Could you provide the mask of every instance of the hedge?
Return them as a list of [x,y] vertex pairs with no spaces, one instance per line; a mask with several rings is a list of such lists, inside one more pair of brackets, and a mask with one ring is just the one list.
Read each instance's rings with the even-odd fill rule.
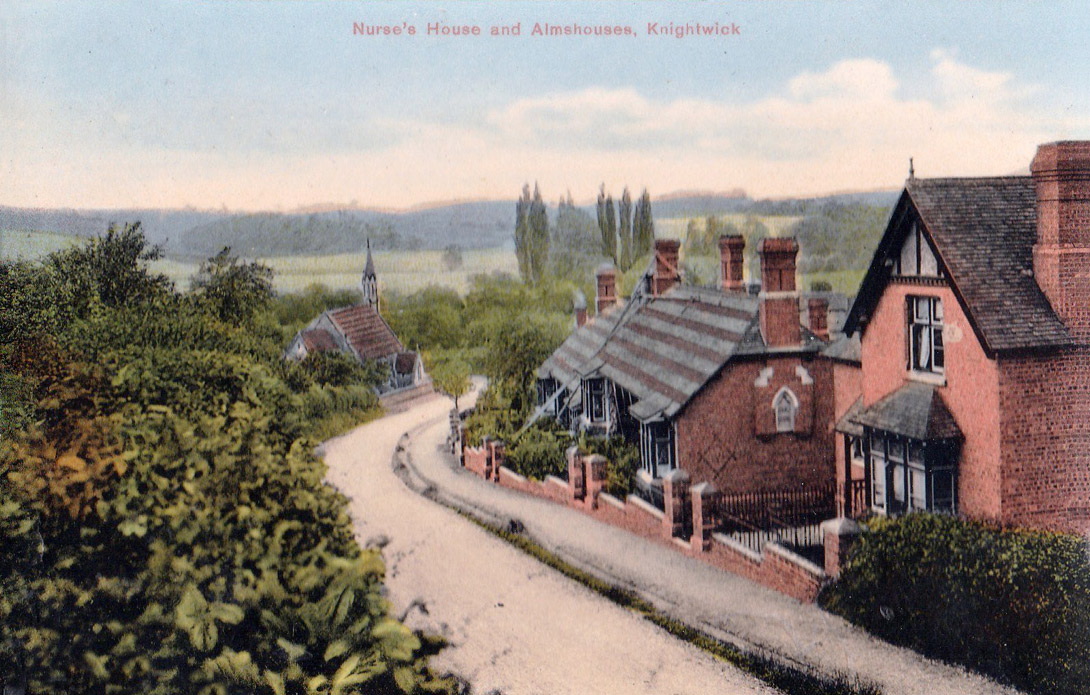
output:
[[1090,561],[1086,540],[1078,536],[1043,531],[1009,530],[946,516],[917,513],[893,520],[876,520],[861,538],[837,582],[826,589],[820,600],[825,607],[887,640],[944,661],[960,664],[1033,693],[1072,694],[1090,692]]

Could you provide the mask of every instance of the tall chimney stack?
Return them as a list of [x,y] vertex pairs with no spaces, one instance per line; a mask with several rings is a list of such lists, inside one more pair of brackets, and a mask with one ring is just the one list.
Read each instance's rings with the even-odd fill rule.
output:
[[825,341],[829,341],[828,318],[828,300],[823,298],[811,297],[808,301],[808,326],[811,332],[819,338]]
[[1056,312],[1080,344],[1090,343],[1090,230],[1090,141],[1066,141],[1040,145],[1030,167],[1035,185],[1037,208],[1037,236],[1033,251],[1034,277]]
[[587,322],[587,303],[586,298],[582,291],[576,290],[573,299],[573,306],[575,329],[582,328]]
[[800,344],[801,336],[799,317],[799,295],[796,289],[796,259],[799,247],[795,238],[764,238],[758,245],[761,267],[761,291],[759,295],[759,309],[761,333],[767,346],[772,347],[796,346]]
[[604,263],[596,270],[596,311],[599,315],[605,310],[617,303],[616,278],[618,270],[609,263]]
[[664,293],[680,281],[679,260],[680,241],[675,239],[655,239],[654,244],[654,265],[652,283],[652,295],[658,296]]
[[743,235],[723,235],[719,237],[718,244],[721,258],[720,269],[721,286],[724,291],[733,292],[744,290],[743,273],[745,241]]

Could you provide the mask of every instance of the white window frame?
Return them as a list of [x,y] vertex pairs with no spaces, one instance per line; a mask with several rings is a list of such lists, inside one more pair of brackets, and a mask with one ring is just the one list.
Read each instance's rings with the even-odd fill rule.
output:
[[[788,387],[781,387],[774,397],[772,402],[773,414],[777,433],[796,432],[796,425],[799,408],[799,399]],[[787,409],[781,409],[782,404]]]
[[[910,295],[906,298],[908,302],[908,314],[909,370],[914,373],[940,375],[945,375],[945,349],[943,337],[944,317],[942,299],[937,297]],[[926,348],[926,357],[920,354]]]

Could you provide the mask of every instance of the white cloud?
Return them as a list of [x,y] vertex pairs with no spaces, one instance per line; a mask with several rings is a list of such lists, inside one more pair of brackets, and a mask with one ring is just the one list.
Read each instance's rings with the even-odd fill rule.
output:
[[[70,205],[193,204],[277,208],[317,202],[359,200],[366,204],[396,206],[432,200],[515,194],[525,180],[537,180],[551,197],[569,189],[578,197],[591,196],[601,181],[664,193],[681,189],[726,190],[740,186],[757,196],[788,196],[896,186],[906,177],[909,156],[914,157],[918,174],[925,176],[1003,174],[1026,168],[1038,142],[1087,134],[1087,118],[1043,110],[1034,100],[1035,89],[1007,73],[986,71],[961,62],[951,51],[935,49],[923,90],[909,95],[891,66],[874,59],[844,60],[821,70],[806,70],[769,91],[769,96],[742,103],[716,98],[656,100],[631,87],[595,87],[516,100],[485,113],[477,123],[456,123],[375,119],[358,125],[367,137],[347,138],[342,148],[295,151],[159,151],[138,143],[106,153],[82,148],[76,137],[64,144],[24,140],[0,160],[0,176],[14,183],[8,202]],[[37,198],[46,190],[56,190],[56,201]],[[120,125],[128,114],[114,114]]]

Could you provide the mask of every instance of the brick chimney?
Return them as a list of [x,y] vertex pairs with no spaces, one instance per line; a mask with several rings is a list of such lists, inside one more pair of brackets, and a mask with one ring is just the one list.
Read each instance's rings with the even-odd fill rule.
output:
[[573,307],[575,328],[577,329],[585,325],[587,321],[587,305],[586,298],[582,291],[576,290],[573,299]]
[[675,239],[657,239],[654,243],[654,266],[652,282],[652,295],[658,296],[664,293],[678,283],[680,278],[679,265],[679,257],[680,241]]
[[596,311],[599,315],[605,310],[617,303],[616,279],[617,271],[610,263],[604,263],[596,270]]
[[720,271],[721,287],[725,292],[744,291],[743,274],[743,254],[745,243],[744,238],[740,235],[723,235],[719,237],[718,244],[721,258]]
[[1033,268],[1035,279],[1056,312],[1080,344],[1090,343],[1090,230],[1090,141],[1066,141],[1040,145],[1031,166],[1036,191],[1037,211],[1037,238],[1033,250]]
[[808,326],[811,332],[824,341],[829,341],[828,318],[828,300],[823,298],[812,297],[808,299]]
[[801,339],[799,316],[799,295],[796,289],[796,258],[799,246],[794,238],[764,238],[758,245],[761,267],[761,291],[759,295],[759,309],[761,333],[767,346],[772,347],[799,346]]

